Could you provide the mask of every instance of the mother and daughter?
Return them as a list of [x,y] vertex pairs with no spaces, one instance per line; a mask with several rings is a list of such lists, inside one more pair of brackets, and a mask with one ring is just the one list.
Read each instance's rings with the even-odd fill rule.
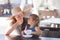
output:
[[20,7],[17,7],[13,9],[13,14],[15,14],[8,19],[11,20],[12,20],[11,27],[12,28],[8,30],[6,34],[7,35],[11,35],[9,34],[13,32],[11,31],[14,31],[18,26],[19,31],[20,29],[19,33],[22,35],[26,35],[27,33],[24,31],[31,30],[31,33],[29,33],[33,36],[31,37],[40,37],[38,36],[42,34],[42,32],[39,27],[38,25],[39,23],[39,17],[38,16],[34,14],[30,14],[29,18],[27,20],[24,16],[30,11],[31,8],[27,8],[26,10],[22,11],[21,11]]

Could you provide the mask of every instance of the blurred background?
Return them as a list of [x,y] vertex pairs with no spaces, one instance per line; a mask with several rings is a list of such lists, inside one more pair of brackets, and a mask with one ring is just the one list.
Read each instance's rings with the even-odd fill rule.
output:
[[[31,11],[30,12],[31,12],[38,15],[38,16],[40,16],[38,10],[45,10],[46,9],[54,11],[54,10],[57,10],[57,14],[60,15],[60,0],[0,0],[0,34],[5,34],[6,32],[10,27],[9,26],[10,26],[10,21],[9,20],[7,20],[9,16],[10,17],[12,15],[12,9],[17,6],[21,7],[22,10],[24,10],[26,7],[32,7]],[[15,31],[14,34],[15,34]],[[33,6],[33,7],[32,6]],[[27,16],[28,16],[28,15]]]

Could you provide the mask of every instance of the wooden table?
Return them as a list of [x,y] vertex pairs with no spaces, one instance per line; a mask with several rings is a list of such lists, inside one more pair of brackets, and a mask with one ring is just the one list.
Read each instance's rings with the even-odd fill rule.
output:
[[12,36],[6,36],[2,34],[0,34],[0,40],[60,40],[60,38],[55,38],[45,37],[33,38],[24,38],[20,36],[15,35],[17,36],[10,35]]

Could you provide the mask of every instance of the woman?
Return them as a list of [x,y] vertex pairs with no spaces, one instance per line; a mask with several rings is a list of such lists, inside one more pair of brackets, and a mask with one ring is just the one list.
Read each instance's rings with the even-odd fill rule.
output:
[[15,7],[12,12],[13,14],[14,15],[10,17],[9,20],[12,20],[11,26],[11,30],[10,28],[6,34],[7,35],[8,35],[18,27],[16,26],[22,26],[22,29],[20,30],[24,30],[25,26],[24,17],[30,10],[30,8],[25,9],[27,10],[21,11],[20,7]]

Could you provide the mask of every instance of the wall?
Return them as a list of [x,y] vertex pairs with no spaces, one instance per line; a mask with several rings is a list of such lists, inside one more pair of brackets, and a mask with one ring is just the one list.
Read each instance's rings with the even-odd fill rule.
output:
[[60,13],[60,0],[53,0],[53,5],[58,9],[59,15]]

